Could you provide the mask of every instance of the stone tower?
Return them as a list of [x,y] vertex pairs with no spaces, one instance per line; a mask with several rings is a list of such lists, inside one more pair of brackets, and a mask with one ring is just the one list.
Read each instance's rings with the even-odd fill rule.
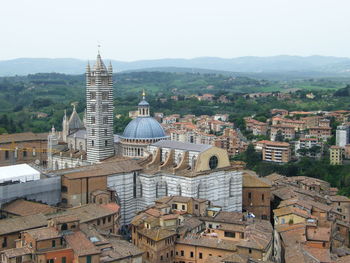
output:
[[98,53],[96,62],[92,70],[88,63],[86,70],[86,120],[87,142],[87,160],[91,163],[97,163],[104,159],[105,159],[114,155],[113,119],[113,84],[112,77],[113,71],[111,63],[107,69],[103,62],[99,53]]

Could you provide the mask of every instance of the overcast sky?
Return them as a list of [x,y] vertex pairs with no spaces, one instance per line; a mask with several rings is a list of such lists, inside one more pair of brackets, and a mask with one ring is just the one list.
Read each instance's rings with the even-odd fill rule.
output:
[[350,57],[350,0],[171,0],[100,0],[96,1],[84,0],[13,0],[0,2],[0,60],[27,57],[65,58],[69,57],[87,60],[95,57],[98,43],[101,43],[101,55],[106,58],[126,61],[163,58],[189,58],[205,56],[214,56],[228,58],[244,56],[268,56],[285,54],[306,56],[313,55],[322,55]]

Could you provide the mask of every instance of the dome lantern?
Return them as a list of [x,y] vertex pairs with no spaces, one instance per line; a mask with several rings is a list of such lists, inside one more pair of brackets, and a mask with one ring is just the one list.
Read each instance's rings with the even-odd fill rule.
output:
[[145,92],[143,89],[142,98],[142,99],[138,105],[138,116],[141,117],[149,117],[150,115],[150,107],[149,103],[145,100],[145,96],[146,96]]

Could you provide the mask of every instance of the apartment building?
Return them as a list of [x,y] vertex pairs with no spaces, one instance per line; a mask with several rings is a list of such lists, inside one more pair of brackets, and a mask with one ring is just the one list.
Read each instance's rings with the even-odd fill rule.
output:
[[271,136],[271,141],[275,141],[276,139],[277,134],[280,132],[282,135],[284,139],[288,139],[291,140],[295,138],[295,127],[290,125],[276,124],[278,125],[272,125],[271,127],[271,131],[270,138]]
[[264,161],[280,163],[286,163],[290,161],[291,159],[291,153],[290,144],[285,142],[284,142],[265,141],[262,151]]

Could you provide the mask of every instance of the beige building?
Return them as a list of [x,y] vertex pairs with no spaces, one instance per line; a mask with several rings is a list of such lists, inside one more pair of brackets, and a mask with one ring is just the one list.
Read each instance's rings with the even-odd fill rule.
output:
[[330,152],[330,164],[333,165],[341,165],[343,161],[343,149],[341,147],[337,146],[331,146],[329,150]]
[[264,161],[280,163],[286,163],[290,161],[291,159],[291,155],[290,144],[285,142],[264,141],[264,145],[262,151],[263,155],[263,159]]
[[272,125],[271,128],[271,133],[270,135],[271,141],[275,141],[276,139],[277,134],[280,132],[283,137],[283,139],[287,139],[291,140],[295,138],[295,128],[293,127],[295,126],[278,124],[279,125]]
[[40,133],[36,134],[31,132],[25,132],[27,133],[22,133],[6,134],[0,135],[0,166],[4,166],[16,164],[27,163],[34,163],[37,165],[47,166],[47,139],[48,133]]
[[245,118],[246,129],[249,131],[252,131],[253,135],[266,135],[267,133],[268,128],[266,123],[261,122],[253,119],[249,117],[247,118]]
[[319,140],[323,140],[325,141],[332,136],[331,133],[331,128],[329,127],[310,127],[309,130],[309,136],[312,137],[318,138]]

